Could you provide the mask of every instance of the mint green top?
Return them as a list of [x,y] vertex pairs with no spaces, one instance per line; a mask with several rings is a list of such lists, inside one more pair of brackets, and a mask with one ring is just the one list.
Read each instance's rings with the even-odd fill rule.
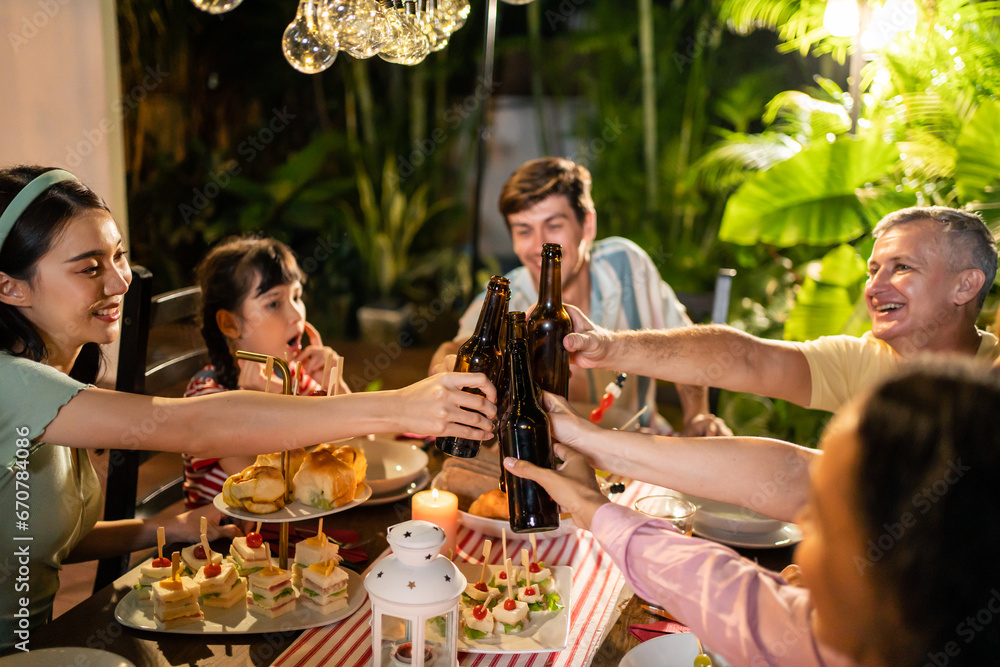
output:
[[86,450],[41,443],[36,440],[66,403],[87,386],[48,366],[0,351],[0,507],[4,513],[0,525],[0,569],[7,583],[0,598],[0,650],[24,641],[24,635],[18,636],[20,600],[26,597],[29,629],[38,628],[50,618],[53,600],[59,585],[61,562],[98,520],[102,504],[100,483]]

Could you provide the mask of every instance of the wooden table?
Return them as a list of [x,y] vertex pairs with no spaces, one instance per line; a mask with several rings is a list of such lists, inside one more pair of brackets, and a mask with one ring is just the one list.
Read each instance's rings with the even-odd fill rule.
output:
[[[131,661],[138,667],[156,667],[195,664],[204,667],[240,665],[268,666],[291,644],[301,631],[264,634],[239,634],[198,636],[135,630],[122,626],[114,620],[115,606],[128,593],[134,576],[126,575],[37,631],[30,638],[30,649],[77,646],[107,650]],[[371,562],[388,547],[385,538],[386,528],[410,518],[409,499],[382,505],[364,505],[326,518],[326,525],[339,529],[358,531],[362,547]],[[628,651],[639,643],[629,632],[629,626],[636,623],[650,623],[660,620],[641,609],[641,600],[633,596],[622,604],[621,615],[609,630],[591,664],[595,667],[615,667]],[[779,570],[790,562],[792,547],[777,549],[739,550],[745,555],[772,569]],[[443,457],[431,446],[430,468],[433,474],[440,470]],[[228,552],[228,544],[220,542],[212,546]]]

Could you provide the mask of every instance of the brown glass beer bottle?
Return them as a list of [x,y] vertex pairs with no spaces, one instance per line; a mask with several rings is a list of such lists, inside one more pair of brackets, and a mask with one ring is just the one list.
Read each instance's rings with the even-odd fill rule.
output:
[[569,374],[569,354],[563,343],[564,336],[572,332],[572,323],[562,301],[561,270],[561,244],[543,244],[538,302],[531,314],[527,325],[531,372],[540,389],[568,398]]
[[[482,372],[497,387],[503,367],[502,359],[501,334],[504,327],[510,294],[508,278],[493,275],[487,288],[487,293],[475,332],[458,350],[454,371],[459,372]],[[466,458],[473,458],[478,454],[481,441],[455,437],[439,437],[436,441],[437,447],[446,454]],[[482,395],[479,391],[466,389],[475,393]]]
[[[510,382],[508,407],[501,421],[499,431],[501,456],[525,460],[541,467],[552,468],[554,464],[548,416],[540,404],[541,396],[530,374],[527,349],[525,316],[522,311],[508,313],[508,319],[512,323],[506,353],[509,358]],[[533,481],[516,477],[504,468],[503,477],[508,499],[511,529],[517,533],[539,532],[556,529],[559,525],[559,506],[542,486]]]

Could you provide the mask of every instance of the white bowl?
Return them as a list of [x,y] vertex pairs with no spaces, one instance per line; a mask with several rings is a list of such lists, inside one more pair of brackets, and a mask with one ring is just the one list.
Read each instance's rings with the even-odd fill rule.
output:
[[363,451],[367,460],[367,470],[365,482],[371,487],[374,495],[390,493],[404,488],[419,477],[428,465],[428,455],[416,445],[408,442],[394,440],[386,436],[376,436],[372,439],[366,438],[355,438],[346,443]]
[[[695,532],[701,532],[723,531],[727,533],[744,534],[759,534],[770,533],[780,529],[784,525],[782,521],[765,516],[746,508],[736,505],[710,500],[689,495],[681,494],[698,507],[695,517]],[[708,529],[699,531],[699,526]]]

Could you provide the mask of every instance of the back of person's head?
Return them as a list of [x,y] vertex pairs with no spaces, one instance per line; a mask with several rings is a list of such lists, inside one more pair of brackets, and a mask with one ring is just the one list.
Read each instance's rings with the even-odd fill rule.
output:
[[899,210],[885,216],[877,224],[872,233],[876,239],[892,228],[914,222],[927,221],[935,222],[947,244],[946,253],[950,269],[956,273],[968,269],[979,269],[985,274],[985,282],[978,295],[977,307],[981,308],[995,279],[998,264],[997,245],[995,238],[981,217],[973,213],[952,208],[939,206],[912,207]]
[[499,200],[499,208],[506,221],[510,215],[526,210],[553,195],[562,195],[566,197],[578,220],[582,224],[587,213],[594,211],[594,204],[591,195],[591,174],[586,168],[567,159],[551,157],[546,157],[527,162],[514,171],[504,185]]
[[930,657],[945,655],[948,665],[1000,665],[1000,513],[997,500],[1000,477],[1000,376],[986,365],[964,360],[916,364],[880,385],[862,405],[858,429],[858,496],[862,527],[867,532],[869,557],[878,556],[865,572],[898,609],[909,636],[889,639],[894,655],[885,664],[904,665],[935,664]]
[[219,328],[216,314],[222,309],[239,315],[243,304],[253,288],[256,278],[261,277],[255,296],[265,293],[277,286],[306,281],[305,275],[300,269],[291,250],[283,243],[275,239],[246,236],[223,241],[209,252],[196,269],[197,282],[202,291],[201,329],[218,382],[229,389],[238,388],[239,371],[229,341]]
[[[102,198],[86,186],[75,180],[66,180],[48,187],[32,201],[17,219],[0,247],[0,271],[12,278],[30,283],[34,280],[39,260],[51,249],[56,239],[73,217],[91,209],[110,211]],[[47,358],[46,346],[38,332],[15,306],[0,303],[0,348],[40,362]],[[0,169],[0,212],[5,211],[20,191],[37,177],[55,168],[22,165]],[[70,375],[75,378],[92,383],[98,374],[101,360],[99,346],[93,343],[84,346]]]

